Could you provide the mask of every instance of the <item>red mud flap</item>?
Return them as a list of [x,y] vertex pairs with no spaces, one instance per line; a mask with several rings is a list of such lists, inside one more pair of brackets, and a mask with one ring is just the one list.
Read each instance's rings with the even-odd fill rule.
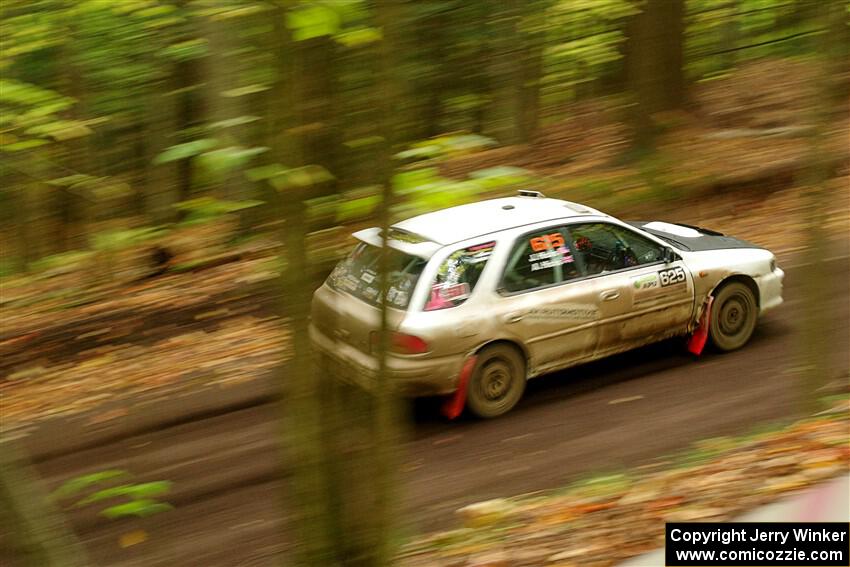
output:
[[468,383],[475,366],[477,359],[477,355],[473,355],[466,360],[458,378],[458,387],[455,393],[448,397],[442,405],[442,412],[445,417],[451,420],[457,418],[463,411],[467,394]]
[[700,318],[699,325],[689,339],[687,346],[688,351],[694,355],[699,356],[703,350],[707,342],[713,296],[709,297],[704,310]]

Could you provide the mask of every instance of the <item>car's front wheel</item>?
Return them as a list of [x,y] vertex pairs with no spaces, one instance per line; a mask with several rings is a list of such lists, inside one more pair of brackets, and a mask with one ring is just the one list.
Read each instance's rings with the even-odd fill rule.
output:
[[467,397],[467,406],[474,415],[483,418],[490,418],[502,415],[514,407],[522,396],[526,383],[526,367],[524,357],[514,348],[506,344],[498,344],[487,347],[480,352],[468,386]]
[[758,318],[758,305],[754,294],[748,286],[740,282],[730,282],[722,287],[715,293],[709,328],[709,336],[717,349],[726,352],[735,350],[745,345],[753,334]]

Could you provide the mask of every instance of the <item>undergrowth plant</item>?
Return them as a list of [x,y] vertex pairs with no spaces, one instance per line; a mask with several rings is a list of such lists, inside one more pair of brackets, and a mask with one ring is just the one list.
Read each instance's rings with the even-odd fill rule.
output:
[[104,506],[97,514],[108,519],[117,519],[125,517],[146,517],[173,509],[173,506],[157,499],[170,491],[172,482],[166,481],[158,481],[139,483],[128,482],[133,476],[125,470],[106,470],[76,477],[65,482],[52,494],[57,500],[68,502],[77,499],[69,508],[80,508],[96,505]]

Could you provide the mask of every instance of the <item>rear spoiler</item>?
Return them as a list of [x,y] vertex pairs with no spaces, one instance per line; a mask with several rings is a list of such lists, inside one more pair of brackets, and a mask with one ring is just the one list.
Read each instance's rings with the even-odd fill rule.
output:
[[[432,255],[443,246],[435,242],[426,240],[410,241],[395,239],[391,233],[388,242],[390,247],[409,255],[417,256],[424,259],[430,259]],[[373,227],[356,232],[353,235],[356,239],[376,247],[381,247],[383,242],[380,227]]]

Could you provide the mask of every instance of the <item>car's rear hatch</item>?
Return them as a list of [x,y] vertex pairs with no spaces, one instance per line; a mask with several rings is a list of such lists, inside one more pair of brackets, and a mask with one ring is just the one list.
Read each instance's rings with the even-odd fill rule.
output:
[[[315,293],[312,308],[312,321],[317,330],[327,338],[347,344],[364,353],[370,353],[375,334],[380,328],[380,281],[378,269],[380,254],[380,235],[373,229],[354,234],[361,241],[350,255],[337,265],[325,284]],[[439,246],[432,243],[415,243],[390,240],[390,259],[388,303],[387,317],[389,330],[397,330],[403,320],[420,276],[430,256]]]
[[[366,354],[370,354],[372,350],[372,333],[380,328],[380,311],[378,307],[369,304],[347,293],[338,291],[326,284],[319,289],[314,296],[312,308],[312,323],[326,338],[347,344]],[[388,327],[393,330],[398,328],[404,315],[403,311],[388,308]]]

